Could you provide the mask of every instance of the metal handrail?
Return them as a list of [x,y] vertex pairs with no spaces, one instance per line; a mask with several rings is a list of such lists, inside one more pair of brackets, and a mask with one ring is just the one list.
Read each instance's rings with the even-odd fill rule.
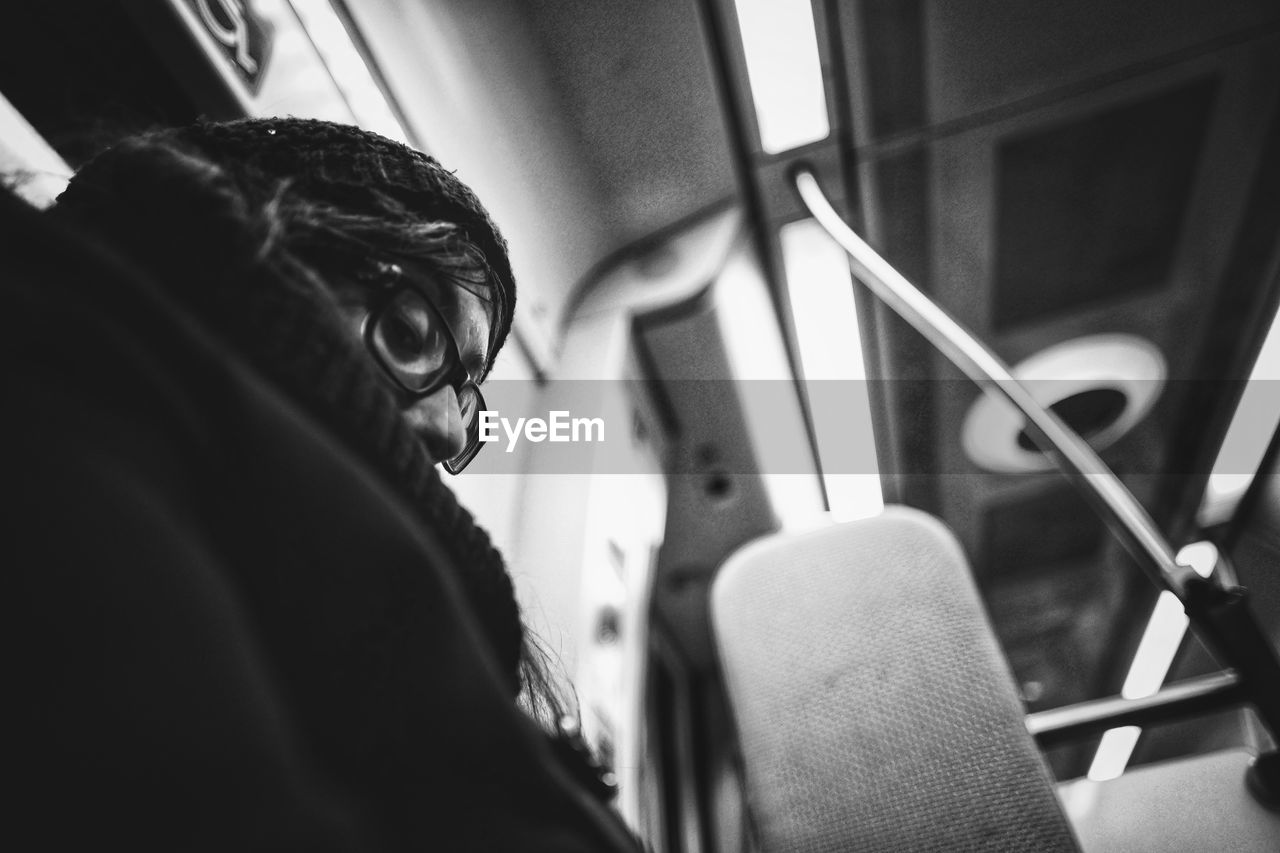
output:
[[1170,590],[1185,602],[1187,583],[1198,576],[1192,568],[1177,563],[1173,549],[1144,508],[1087,443],[1061,421],[1057,415],[1039,403],[1013,375],[1004,361],[882,258],[845,223],[827,199],[811,169],[802,165],[794,172],[795,185],[805,206],[815,219],[848,254],[854,273],[871,291],[927,339],[986,392],[1013,405],[1026,418],[1028,434],[1044,452],[1056,458],[1064,474],[1082,487],[1115,533],[1157,584]]
[[[1242,698],[1252,705],[1274,738],[1280,739],[1280,659],[1249,604],[1247,591],[1239,586],[1223,587],[1218,570],[1207,579],[1177,562],[1170,544],[1138,501],[1090,447],[1054,413],[1040,404],[991,350],[885,261],[841,219],[822,191],[811,168],[801,164],[792,175],[804,206],[848,255],[854,274],[879,298],[919,332],[987,393],[1012,405],[1026,418],[1029,435],[1091,502],[1112,531],[1156,584],[1177,594],[1191,620],[1223,663],[1231,666]],[[1272,751],[1261,757],[1251,784],[1260,797],[1280,806],[1280,752]]]

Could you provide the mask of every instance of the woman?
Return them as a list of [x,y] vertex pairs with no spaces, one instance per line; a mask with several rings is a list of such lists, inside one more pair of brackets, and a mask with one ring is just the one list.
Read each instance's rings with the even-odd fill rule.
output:
[[482,382],[510,330],[516,292],[504,241],[473,193],[431,158],[373,134],[326,122],[272,119],[204,124],[131,138],[100,155],[77,174],[46,221],[6,199],[9,329],[4,363],[11,410],[3,439],[6,479],[24,503],[6,536],[20,592],[12,623],[33,649],[16,662],[20,747],[10,771],[25,781],[20,814],[50,850],[119,839],[134,849],[322,849],[627,850],[635,844],[600,800],[607,791],[568,737],[547,734],[563,712],[523,629],[503,560],[437,477],[434,462],[459,471],[478,448],[472,425]]

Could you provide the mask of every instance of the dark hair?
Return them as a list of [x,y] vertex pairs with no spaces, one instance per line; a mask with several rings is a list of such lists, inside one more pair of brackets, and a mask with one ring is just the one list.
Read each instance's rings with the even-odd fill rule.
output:
[[[353,273],[369,266],[371,260],[388,257],[417,259],[436,274],[438,280],[471,292],[489,307],[490,337],[486,347],[483,375],[489,373],[495,353],[495,338],[500,333],[503,290],[482,251],[453,222],[415,219],[395,198],[376,190],[365,190],[358,193],[346,192],[346,204],[319,201],[304,194],[284,193],[271,213],[283,227],[283,248],[303,260],[333,291],[334,285],[322,271],[348,266]],[[342,283],[348,287],[364,280],[360,275],[342,277]]]
[[[376,190],[364,190],[365,198],[358,204],[347,190],[342,203],[318,201],[306,196],[294,197],[285,183],[266,212],[281,228],[277,238],[281,249],[295,255],[324,281],[323,269],[330,264],[359,263],[382,252],[421,260],[443,280],[471,292],[489,304],[500,290],[484,255],[454,223],[415,220],[397,200]],[[522,626],[519,704],[550,733],[559,733],[576,705],[567,680],[561,685],[552,675],[552,656],[533,634]],[[494,550],[500,565],[492,570],[505,573],[505,565]],[[487,533],[478,526],[471,528],[487,541]],[[489,366],[492,351],[486,354],[486,374]],[[490,327],[497,333],[497,322]]]
[[[168,135],[148,134],[128,139],[98,156],[77,174],[50,213],[105,237],[231,339],[261,370],[322,416],[405,497],[428,526],[437,531],[458,568],[456,576],[497,657],[518,704],[550,734],[563,738],[561,721],[577,707],[567,680],[553,677],[550,656],[525,629],[502,556],[443,482],[388,392],[374,378],[373,368],[356,341],[349,342],[353,357],[344,372],[327,371],[326,382],[297,381],[332,353],[305,340],[307,335],[327,335],[336,347],[350,337],[339,320],[333,295],[323,283],[323,265],[379,248],[411,255],[439,268],[445,277],[480,293],[492,287],[485,258],[447,223],[417,219],[393,197],[375,190],[345,191],[336,200],[309,186],[303,193],[288,179],[270,179],[258,170],[214,162]],[[183,210],[183,227],[174,228],[170,216]],[[156,240],[157,226],[171,239]]]

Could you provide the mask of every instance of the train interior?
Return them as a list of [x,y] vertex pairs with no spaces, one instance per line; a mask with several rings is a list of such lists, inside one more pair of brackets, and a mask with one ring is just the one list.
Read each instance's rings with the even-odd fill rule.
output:
[[[520,289],[515,332],[485,390],[491,408],[512,417],[571,413],[602,421],[603,442],[500,441],[450,484],[507,555],[526,616],[576,687],[582,730],[616,776],[619,811],[655,850],[677,853],[779,849],[759,810],[774,771],[742,744],[744,693],[768,690],[744,674],[725,687],[730,591],[716,590],[723,568],[813,533],[913,519],[942,524],[996,654],[989,668],[951,670],[962,683],[995,671],[1028,719],[1112,696],[1140,702],[1168,684],[1206,679],[1236,665],[1204,644],[1171,593],[1155,587],[1082,490],[1059,474],[1018,415],[992,398],[853,277],[846,257],[794,190],[796,168],[809,169],[840,216],[897,270],[1008,363],[1042,403],[1086,439],[1142,505],[1186,565],[1245,587],[1272,651],[1280,640],[1280,470],[1273,436],[1280,421],[1280,330],[1271,331],[1280,297],[1280,9],[1265,0],[1130,2],[858,0],[670,0],[658,3],[436,0],[50,0],[26,5],[0,36],[0,165],[34,204],[46,204],[91,152],[129,131],[208,118],[289,114],[349,121],[412,144],[454,169],[483,199],[508,239]],[[1038,741],[1059,800],[1083,849],[1274,849],[1280,818],[1245,791],[1245,763],[1274,748],[1274,734],[1247,700],[1145,725],[1116,725]],[[855,704],[835,714],[908,754],[913,731],[936,730],[956,742],[971,736],[945,693],[882,628],[873,610],[853,606],[830,626],[892,673],[907,672],[909,710],[883,718]],[[889,560],[863,590],[929,612],[950,586],[924,582],[908,559]],[[805,738],[805,708],[780,703],[766,716],[770,738]],[[781,586],[766,608],[803,623],[787,597],[804,583]],[[979,785],[960,794],[966,809],[983,808]]]

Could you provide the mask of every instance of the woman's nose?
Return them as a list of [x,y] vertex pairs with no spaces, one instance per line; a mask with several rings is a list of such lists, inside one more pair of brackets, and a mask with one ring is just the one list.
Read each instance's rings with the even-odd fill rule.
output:
[[466,446],[466,432],[462,423],[461,413],[456,391],[450,386],[446,386],[419,400],[405,412],[415,431],[422,439],[433,462],[440,462],[460,454]]

